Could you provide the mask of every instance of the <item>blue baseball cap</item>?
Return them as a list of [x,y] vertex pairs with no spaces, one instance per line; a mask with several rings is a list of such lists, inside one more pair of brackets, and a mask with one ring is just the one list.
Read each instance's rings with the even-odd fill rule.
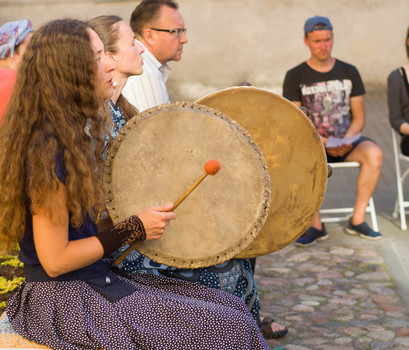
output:
[[[333,26],[332,25],[327,17],[319,16],[315,16],[310,18],[305,22],[304,29],[304,33],[306,34],[311,32],[315,30],[332,30]],[[313,27],[318,26],[316,25],[320,24],[324,26],[315,28]]]

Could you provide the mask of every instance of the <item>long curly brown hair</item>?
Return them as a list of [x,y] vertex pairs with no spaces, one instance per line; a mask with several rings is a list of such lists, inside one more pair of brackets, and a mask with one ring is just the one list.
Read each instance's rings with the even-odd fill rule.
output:
[[1,250],[8,250],[22,239],[25,229],[27,209],[34,215],[41,207],[50,219],[56,203],[54,197],[60,183],[55,171],[57,156],[62,156],[65,166],[67,201],[71,224],[77,227],[81,225],[86,217],[104,208],[104,198],[101,179],[102,165],[101,153],[103,146],[101,131],[108,115],[97,78],[97,64],[91,45],[88,25],[82,21],[70,19],[49,22],[35,32],[23,57],[18,73],[15,88],[5,115],[5,121],[0,131],[0,246]]

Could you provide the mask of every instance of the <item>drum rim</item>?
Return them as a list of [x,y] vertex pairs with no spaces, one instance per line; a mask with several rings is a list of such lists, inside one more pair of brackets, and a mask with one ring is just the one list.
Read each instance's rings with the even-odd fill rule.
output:
[[[315,126],[311,120],[296,106],[289,100],[271,91],[252,86],[232,86],[208,94],[196,100],[195,103],[206,105],[203,101],[210,99],[215,96],[219,96],[223,94],[238,92],[243,92],[247,91],[263,93],[265,95],[270,95],[286,104],[296,112],[301,115],[304,115],[307,122],[313,130],[316,130]],[[305,232],[301,229],[300,232],[294,236],[292,240],[279,244],[275,245],[275,249],[265,249],[262,251],[258,251],[255,254],[252,244],[248,245],[249,250],[244,249],[234,257],[240,259],[245,259],[273,253],[289,245]],[[323,185],[322,193],[319,199],[320,205],[315,211],[313,217],[318,213],[323,201],[325,194],[327,184],[326,181]],[[320,138],[321,147],[321,151],[323,159],[327,164],[325,153],[325,147]],[[259,237],[265,235],[266,228],[261,228]],[[325,172],[327,172],[327,166],[323,167]],[[307,225],[304,229],[309,229]],[[234,119],[234,116],[230,117]]]

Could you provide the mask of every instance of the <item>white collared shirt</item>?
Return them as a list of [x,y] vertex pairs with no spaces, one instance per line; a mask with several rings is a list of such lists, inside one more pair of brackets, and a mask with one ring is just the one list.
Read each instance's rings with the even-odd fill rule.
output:
[[129,77],[122,93],[127,99],[132,104],[141,112],[149,108],[162,104],[170,102],[169,94],[166,86],[166,82],[170,74],[170,67],[166,64],[162,65],[146,47],[139,41],[137,42],[144,47],[145,51],[142,55],[144,60],[143,71],[144,71],[142,75]]

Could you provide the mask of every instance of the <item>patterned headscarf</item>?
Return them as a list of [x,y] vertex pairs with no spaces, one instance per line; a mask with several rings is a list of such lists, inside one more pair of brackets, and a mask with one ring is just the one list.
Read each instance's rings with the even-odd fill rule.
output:
[[8,56],[13,57],[15,47],[22,43],[28,34],[33,31],[32,26],[32,22],[28,19],[20,20],[6,23],[0,27],[0,59],[4,59]]

